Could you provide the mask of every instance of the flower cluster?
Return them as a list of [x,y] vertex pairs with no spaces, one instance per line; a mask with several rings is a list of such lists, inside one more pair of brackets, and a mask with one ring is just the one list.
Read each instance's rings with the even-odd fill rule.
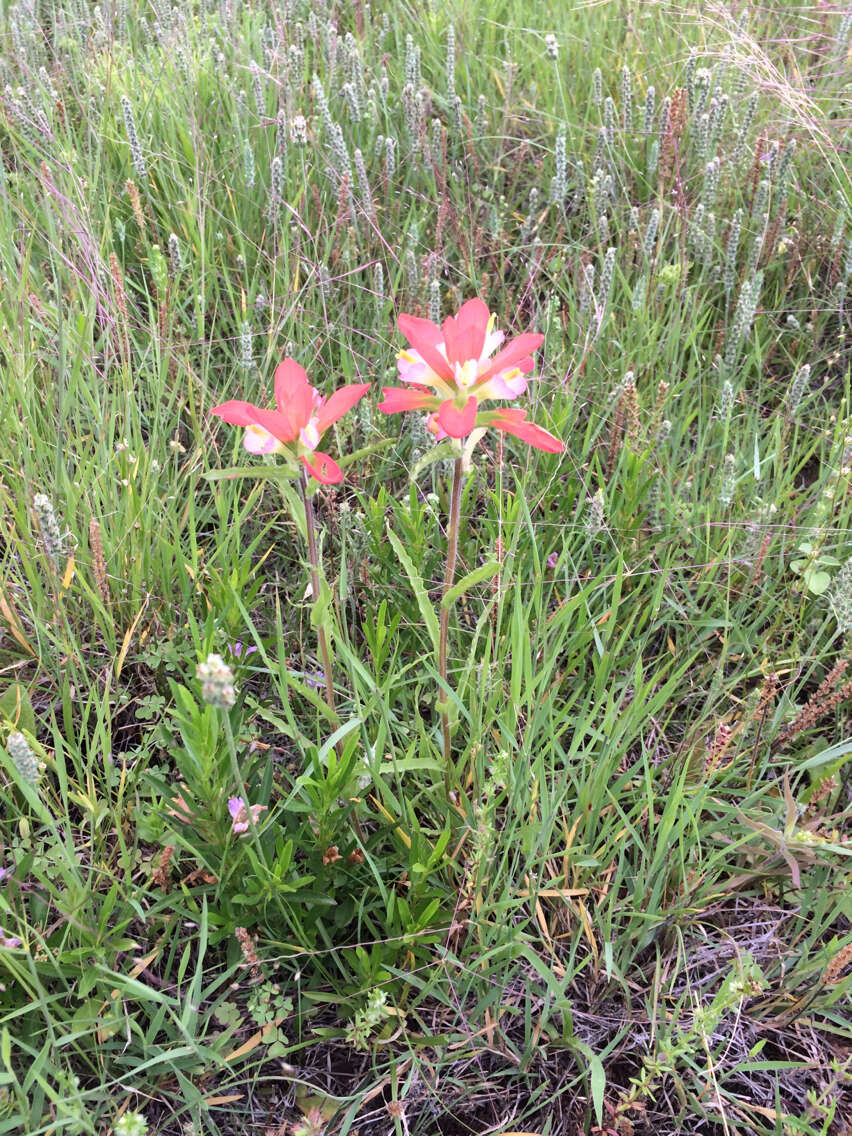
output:
[[260,813],[267,810],[267,806],[256,804],[247,807],[243,797],[230,797],[228,801],[228,809],[232,822],[232,831],[234,835],[240,835],[249,831],[249,810],[251,815],[251,824],[258,824]]
[[[384,413],[426,410],[428,431],[438,440],[446,438],[475,444],[486,430],[493,427],[548,453],[561,453],[565,445],[549,432],[527,420],[526,411],[517,407],[482,408],[484,403],[513,400],[526,393],[534,367],[533,354],[544,342],[541,333],[523,333],[505,343],[505,334],[495,328],[495,319],[483,301],[474,298],[463,305],[456,316],[448,316],[440,327],[430,320],[401,313],[397,324],[411,346],[398,355],[399,375],[406,387],[385,387],[379,409]],[[326,398],[309,383],[305,369],[289,356],[277,368],[274,381],[275,409],[265,409],[244,401],[230,399],[210,411],[228,423],[245,427],[244,447],[253,454],[281,454],[293,468],[301,467],[322,484],[337,484],[344,477],[338,463],[318,448],[326,430],[360,401],[370,384],[353,384],[342,387]]]
[[216,708],[223,709],[229,709],[234,706],[236,699],[236,693],[232,671],[219,655],[210,653],[204,662],[198,664],[196,674],[202,685],[202,697],[206,703]]
[[542,334],[522,333],[503,346],[505,335],[494,328],[495,318],[481,300],[473,299],[463,305],[457,316],[446,317],[441,327],[429,320],[402,314],[397,323],[412,347],[398,356],[398,374],[407,387],[385,387],[379,410],[387,414],[410,410],[428,410],[427,426],[436,438],[463,439],[491,427],[515,436],[541,450],[558,454],[564,447],[561,441],[539,426],[526,421],[526,411],[518,408],[480,410],[482,402],[514,399],[525,393],[534,366],[532,354],[543,342]]
[[[542,345],[543,335],[525,332],[508,341],[482,299],[471,299],[439,326],[436,320],[401,313],[397,324],[411,345],[398,356],[398,373],[405,386],[384,388],[379,410],[386,414],[408,411],[426,411],[420,432],[437,440],[448,439],[455,458],[447,528],[447,563],[435,644],[441,688],[446,688],[450,610],[458,549],[462,481],[467,471],[472,450],[490,427],[513,436],[544,452],[559,453],[565,449],[560,439],[526,418],[526,411],[516,406],[489,406],[517,399],[527,391],[534,369],[533,353]],[[284,494],[290,507],[299,510],[310,563],[311,591],[316,609],[322,591],[319,545],[307,474],[323,484],[337,484],[344,478],[340,465],[319,448],[325,431],[362,399],[370,384],[346,384],[327,397],[312,386],[303,367],[287,356],[274,372],[275,409],[265,409],[246,401],[232,400],[217,405],[211,412],[225,421],[244,428],[243,444],[250,453],[280,455],[301,481],[301,505]],[[198,669],[205,701],[226,710],[235,703],[234,679],[220,657],[212,654]],[[326,700],[332,721],[338,723],[332,657],[324,622],[317,618],[316,633],[324,673]],[[234,834],[246,833],[264,809],[241,796],[228,799]],[[451,792],[451,722],[443,700],[441,716],[447,794]],[[341,857],[337,846],[329,846],[322,861],[327,865]],[[245,792],[238,774],[237,784]]]
[[250,453],[281,454],[293,465],[302,464],[311,476],[323,484],[339,483],[343,477],[341,469],[330,456],[317,449],[326,430],[360,400],[369,388],[369,384],[355,384],[342,387],[326,399],[309,382],[305,371],[293,358],[285,358],[276,370],[274,380],[275,410],[265,409],[244,401],[231,400],[214,407],[211,412],[231,424],[245,427],[244,446]]

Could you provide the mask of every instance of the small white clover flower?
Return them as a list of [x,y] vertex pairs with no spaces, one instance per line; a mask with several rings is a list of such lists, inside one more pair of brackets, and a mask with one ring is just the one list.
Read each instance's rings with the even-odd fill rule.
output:
[[220,655],[211,653],[204,662],[198,664],[196,674],[202,685],[202,697],[204,701],[215,708],[228,710],[236,703],[236,691],[232,672]]

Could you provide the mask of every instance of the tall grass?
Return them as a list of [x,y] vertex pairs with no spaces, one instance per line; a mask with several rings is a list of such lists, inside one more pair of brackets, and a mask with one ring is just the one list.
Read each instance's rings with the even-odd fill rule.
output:
[[[0,900],[0,1132],[510,1133],[841,1133],[852,1115],[849,1050],[850,467],[849,368],[850,188],[844,103],[852,25],[842,6],[615,5],[239,3],[19,3],[4,5],[0,234],[1,767],[4,797]],[[454,792],[447,796],[429,615],[441,592],[451,463],[416,419],[378,414],[379,386],[394,376],[399,311],[441,317],[480,294],[505,328],[546,334],[529,413],[566,442],[565,455],[540,454],[503,436],[484,439],[463,490],[458,578],[494,561],[457,599],[449,670]],[[317,606],[281,479],[216,476],[253,462],[208,410],[231,396],[270,405],[273,369],[286,352],[324,389],[369,380],[376,391],[334,428],[333,453],[355,454],[344,485],[315,495],[328,589]],[[194,668],[212,652],[233,668],[238,698],[230,712],[204,704]],[[267,806],[245,837],[235,835],[227,806],[237,769],[250,802]],[[322,699],[316,621],[332,638],[337,719]]]

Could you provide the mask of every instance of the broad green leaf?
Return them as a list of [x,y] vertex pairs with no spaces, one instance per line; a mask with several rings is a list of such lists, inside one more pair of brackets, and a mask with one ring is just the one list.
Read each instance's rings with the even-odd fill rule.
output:
[[805,580],[808,590],[815,595],[821,595],[827,590],[831,583],[831,576],[826,572],[817,570],[805,573]]

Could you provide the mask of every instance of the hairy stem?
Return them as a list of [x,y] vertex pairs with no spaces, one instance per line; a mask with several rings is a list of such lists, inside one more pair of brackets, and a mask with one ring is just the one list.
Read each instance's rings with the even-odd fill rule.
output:
[[460,504],[463,474],[461,458],[457,458],[454,464],[453,477],[448,522],[448,540],[446,570],[442,595],[440,618],[439,653],[439,671],[442,687],[442,702],[445,708],[441,712],[443,743],[443,753],[445,764],[445,777],[448,787],[451,750],[449,710],[446,704],[448,682],[447,671],[447,656],[449,621],[452,605],[444,605],[443,601],[454,582],[458,545]]
[[[313,598],[314,605],[320,600],[320,570],[316,536],[315,518],[311,499],[307,491],[307,474],[303,473],[300,484],[304,506]],[[336,717],[331,661],[330,653],[325,629],[321,624],[317,629],[318,646],[324,672],[327,705]]]

